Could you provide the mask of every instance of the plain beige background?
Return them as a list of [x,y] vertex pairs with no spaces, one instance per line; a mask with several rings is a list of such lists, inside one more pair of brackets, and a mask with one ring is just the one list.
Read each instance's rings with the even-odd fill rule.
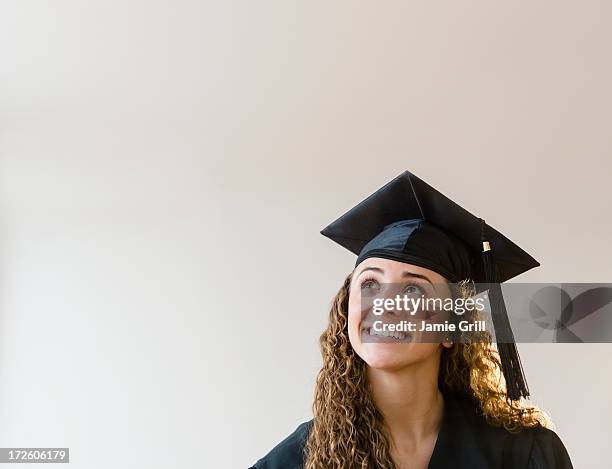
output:
[[[245,468],[309,417],[314,377],[320,363],[317,340],[325,324],[329,301],[354,263],[354,257],[317,233],[321,228],[391,178],[407,168],[486,219],[532,253],[544,266],[520,277],[520,281],[611,282],[610,243],[612,80],[612,5],[604,1],[455,2],[271,1],[2,1],[0,13],[0,446],[70,446],[72,466],[80,468]],[[534,400],[550,412],[577,468],[606,468],[610,439],[611,345],[520,346]]]

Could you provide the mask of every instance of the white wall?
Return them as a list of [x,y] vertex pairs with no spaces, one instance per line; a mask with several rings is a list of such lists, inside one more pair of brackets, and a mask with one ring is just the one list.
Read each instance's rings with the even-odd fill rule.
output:
[[[405,168],[411,170],[505,232],[544,264],[520,281],[610,281],[610,201],[612,92],[610,2],[569,2],[366,2],[44,1],[13,0],[0,5],[0,446],[69,446],[74,468],[247,467],[309,416],[314,377],[319,365],[318,337],[326,321],[328,303],[355,259],[317,233],[323,226]],[[521,345],[526,373],[536,401],[549,411],[578,468],[605,468],[600,456],[610,443],[610,345]]]

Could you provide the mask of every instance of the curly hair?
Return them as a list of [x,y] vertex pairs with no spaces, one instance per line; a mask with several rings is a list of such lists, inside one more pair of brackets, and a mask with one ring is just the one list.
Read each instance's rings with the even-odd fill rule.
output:
[[[391,457],[389,438],[382,415],[377,408],[369,391],[366,363],[357,355],[349,341],[348,330],[348,301],[352,274],[349,274],[332,302],[328,325],[320,338],[323,365],[317,377],[313,407],[314,419],[306,444],[305,469],[373,468],[396,469]],[[511,432],[517,432],[524,428],[539,426],[549,427],[551,423],[545,413],[536,407],[508,399],[496,349],[492,345],[490,333],[484,332],[478,339],[468,343],[454,342],[451,348],[442,351],[438,383],[442,393],[460,393],[471,397],[489,424],[503,427]],[[457,294],[465,298],[474,295],[473,283],[466,279],[459,284]]]

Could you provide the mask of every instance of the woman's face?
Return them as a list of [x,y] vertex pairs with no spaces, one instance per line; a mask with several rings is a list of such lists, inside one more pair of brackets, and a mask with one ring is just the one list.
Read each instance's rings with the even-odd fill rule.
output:
[[[384,308],[381,314],[375,314],[372,304],[374,298],[395,298],[398,293],[401,298],[449,298],[451,294],[450,287],[446,279],[437,273],[425,268],[396,261],[379,258],[368,258],[358,265],[353,274],[350,287],[348,311],[348,331],[351,344],[356,353],[372,368],[390,370],[398,370],[432,358],[441,352],[441,342],[432,342],[432,334],[420,331],[423,321],[429,323],[440,319],[435,312],[406,308],[417,303],[401,303],[399,307]],[[414,323],[415,332],[403,332],[375,331],[383,324],[397,324],[403,321]],[[444,347],[451,343],[443,343]],[[378,320],[378,325],[373,324]]]

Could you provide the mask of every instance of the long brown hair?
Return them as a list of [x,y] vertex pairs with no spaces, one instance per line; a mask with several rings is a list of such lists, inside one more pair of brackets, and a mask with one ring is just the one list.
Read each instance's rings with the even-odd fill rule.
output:
[[[319,340],[324,363],[317,377],[313,408],[314,420],[306,445],[305,469],[373,468],[396,469],[390,454],[389,437],[381,414],[374,404],[367,382],[367,365],[354,351],[349,341],[348,330],[348,301],[352,274],[349,274],[333,300],[329,316],[329,323]],[[454,343],[450,349],[444,349],[441,357],[439,383],[443,391],[462,393],[472,398],[490,425],[503,427],[512,432],[516,432],[526,427],[549,426],[550,422],[545,414],[535,407],[508,400],[500,368],[499,356],[491,343],[490,335],[486,333],[476,343]],[[459,293],[463,298],[473,295],[472,282],[464,281],[459,286]]]

